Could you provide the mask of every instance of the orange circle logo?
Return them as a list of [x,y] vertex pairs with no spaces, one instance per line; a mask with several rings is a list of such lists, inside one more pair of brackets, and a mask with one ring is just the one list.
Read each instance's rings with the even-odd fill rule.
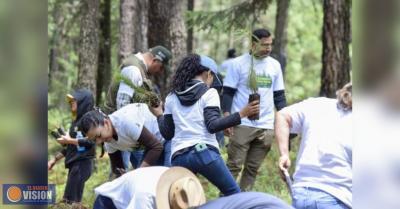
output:
[[12,187],[8,188],[7,193],[7,198],[12,202],[19,202],[17,201],[21,200],[22,194],[21,189],[15,186],[10,186]]

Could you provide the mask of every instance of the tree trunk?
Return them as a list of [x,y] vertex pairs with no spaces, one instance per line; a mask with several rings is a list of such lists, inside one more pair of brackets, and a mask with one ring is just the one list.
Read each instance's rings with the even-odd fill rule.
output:
[[148,19],[149,1],[147,0],[142,0],[138,1],[135,1],[135,7],[133,20],[134,24],[134,32],[133,36],[134,40],[134,47],[133,51],[138,52],[144,52],[148,50],[148,42],[147,38],[148,28],[149,17]]
[[80,34],[79,66],[78,79],[78,86],[81,88],[86,88],[90,90],[94,94],[94,98],[96,98],[96,84],[97,74],[98,52],[99,43],[98,32],[99,3],[99,0],[87,0],[82,3],[82,12]]
[[[188,54],[192,53],[193,49],[193,27],[192,27],[188,29],[187,36],[187,52]],[[195,4],[194,0],[188,0],[188,11],[194,11],[194,4]]]
[[288,15],[288,11],[290,3],[290,0],[278,0],[277,3],[276,24],[275,23],[274,46],[272,52],[272,56],[277,59],[280,63],[282,68],[282,73],[285,74],[286,61],[287,55],[286,51],[287,41],[287,33]]
[[349,45],[351,38],[350,24],[351,8],[351,0],[324,0],[323,4],[324,16],[322,38],[323,43],[322,66],[320,95],[333,98],[336,97],[335,91],[343,86],[350,81],[350,70],[351,64],[349,52]]
[[100,26],[101,32],[99,50],[99,60],[97,86],[97,105],[101,104],[101,95],[103,91],[106,91],[110,83],[111,77],[111,0],[103,0],[101,7],[102,11],[102,15],[100,21]]
[[[65,41],[66,37],[63,34],[63,30],[66,24],[66,19],[63,13],[63,2],[59,1],[55,1],[52,11],[53,23],[58,27],[54,27],[54,30],[50,37],[49,52],[49,67],[48,82],[49,92],[51,92],[55,95],[63,95],[67,92],[67,88],[63,88],[68,86],[68,80],[66,76],[66,69],[59,63],[59,59],[63,57],[62,53],[66,54],[65,50],[61,50]],[[64,97],[53,96],[50,102],[53,107],[61,108],[66,106],[65,99]]]
[[[174,71],[178,65],[180,60],[187,54],[186,29],[184,22],[184,13],[187,7],[187,0],[178,0],[174,1],[166,0],[150,0],[149,13],[151,10],[151,15],[149,15],[149,28],[148,35],[149,47],[158,45],[162,45],[170,49],[173,56],[171,64],[171,70]],[[164,71],[162,75],[154,78],[155,82],[159,87],[162,98],[169,92],[169,83],[173,73],[171,72]]]
[[135,27],[133,19],[134,21],[135,6],[137,6],[137,4],[135,4],[135,0],[121,0],[120,7],[120,33],[119,46],[118,61],[120,64],[122,59],[123,59],[133,52],[134,52],[134,25]]

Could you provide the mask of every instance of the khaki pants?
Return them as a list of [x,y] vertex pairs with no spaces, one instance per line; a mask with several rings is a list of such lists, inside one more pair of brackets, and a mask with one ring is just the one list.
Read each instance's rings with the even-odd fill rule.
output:
[[228,147],[228,156],[227,165],[234,178],[237,179],[238,175],[243,168],[243,170],[240,182],[240,187],[242,191],[247,191],[251,190],[254,184],[259,168],[270,149],[273,141],[274,135],[274,131],[269,129],[263,129],[244,126],[236,126],[233,131],[233,135],[230,139]]

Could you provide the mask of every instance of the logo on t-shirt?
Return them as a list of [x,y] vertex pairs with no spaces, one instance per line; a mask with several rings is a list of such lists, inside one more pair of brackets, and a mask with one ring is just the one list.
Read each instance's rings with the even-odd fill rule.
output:
[[270,76],[268,75],[257,75],[256,79],[257,81],[257,86],[261,88],[270,88],[272,84],[272,80]]

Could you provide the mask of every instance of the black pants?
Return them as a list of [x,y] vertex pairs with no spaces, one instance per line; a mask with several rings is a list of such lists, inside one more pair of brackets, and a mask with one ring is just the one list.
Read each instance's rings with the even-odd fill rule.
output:
[[81,202],[82,199],[85,182],[88,180],[92,173],[93,167],[93,160],[91,159],[84,159],[86,160],[82,160],[74,162],[69,166],[68,178],[67,181],[64,194],[64,200],[68,203],[77,202]]
[[98,195],[96,199],[94,204],[93,209],[116,209],[116,208],[112,200],[108,197],[102,195]]

